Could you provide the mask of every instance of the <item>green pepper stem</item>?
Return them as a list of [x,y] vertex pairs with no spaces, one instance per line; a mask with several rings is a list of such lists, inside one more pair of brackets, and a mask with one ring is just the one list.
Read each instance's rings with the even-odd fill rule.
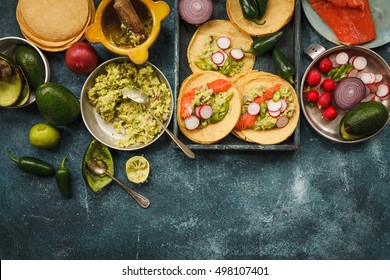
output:
[[293,76],[289,76],[285,79],[288,81],[292,84],[295,84],[295,82],[293,78]]
[[245,53],[253,53],[253,48],[252,48],[248,50],[240,49]]
[[266,22],[266,20],[253,19],[252,21],[258,25],[264,25]]
[[66,156],[62,161],[61,164],[60,168],[65,168],[65,162],[67,158]]
[[8,155],[11,160],[17,163],[18,163],[18,160],[14,158],[11,154],[11,152],[12,151],[8,150]]

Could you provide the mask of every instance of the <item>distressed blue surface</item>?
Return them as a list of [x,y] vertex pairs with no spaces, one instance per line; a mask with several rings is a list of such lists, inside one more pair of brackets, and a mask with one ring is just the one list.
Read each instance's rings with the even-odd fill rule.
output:
[[[86,187],[81,176],[81,161],[84,150],[92,139],[81,119],[67,128],[61,129],[61,141],[58,147],[50,151],[42,151],[30,146],[27,133],[33,124],[44,120],[38,112],[35,104],[27,108],[16,110],[0,109],[0,234],[0,259],[390,259],[390,192],[389,181],[390,127],[386,128],[372,140],[352,145],[334,143],[318,135],[302,116],[301,123],[301,145],[295,152],[235,151],[197,151],[197,160],[190,160],[178,149],[173,147],[167,135],[163,135],[156,143],[139,152],[126,152],[112,151],[118,178],[127,183],[124,167],[126,161],[130,156],[144,154],[149,160],[152,168],[148,184],[133,187],[149,198],[153,204],[148,210],[141,209],[126,193],[113,184],[99,193],[94,193]],[[42,178],[23,173],[7,158],[6,152],[9,148],[15,156],[29,155],[39,157],[59,166],[62,157],[67,156],[73,179],[73,199],[67,200],[61,197],[53,178]],[[168,19],[164,21],[160,37],[151,50],[150,61],[159,67],[173,84],[174,78],[174,17],[172,12]],[[52,68],[52,81],[63,84],[79,96],[86,76],[71,73],[64,64],[64,53],[46,53]],[[0,0],[0,37],[21,35],[14,14],[16,1]],[[302,16],[302,50],[314,41],[328,48],[333,46],[314,31]],[[114,56],[99,45],[95,45],[102,62]],[[386,45],[375,50],[389,61],[390,46]],[[301,75],[310,62],[306,54],[301,54]],[[174,9],[172,0],[168,4]]]

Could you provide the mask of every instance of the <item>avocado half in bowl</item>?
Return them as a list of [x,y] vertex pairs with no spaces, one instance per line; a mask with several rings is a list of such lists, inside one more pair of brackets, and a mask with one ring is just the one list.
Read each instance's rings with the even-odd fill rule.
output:
[[[319,45],[315,44],[308,47],[305,51],[313,60],[307,68],[302,78],[299,95],[303,114],[314,130],[329,140],[342,143],[355,143],[364,141],[371,138],[384,129],[389,121],[390,101],[390,68],[384,59],[374,51],[360,46],[337,46],[327,50]],[[318,102],[311,102],[308,94],[310,90],[315,90],[321,95],[329,91],[331,99],[330,106],[337,109],[337,115],[333,115],[334,119],[327,119],[326,108],[318,108]],[[333,89],[325,91],[323,83],[325,79],[332,79],[335,84]],[[318,84],[311,81],[313,69],[317,74]],[[358,83],[362,85],[363,90],[356,91],[354,86],[358,84],[354,80],[362,80]],[[324,60],[330,60],[331,68],[325,70]],[[346,82],[351,85],[342,89]],[[364,106],[357,106],[362,103],[368,103]],[[387,114],[382,113],[387,111]]]
[[[0,97],[0,106],[6,108],[19,108],[27,106],[31,104],[35,101],[35,91],[38,86],[50,80],[50,69],[48,61],[46,57],[40,49],[26,39],[15,37],[6,37],[0,39],[0,63],[2,75],[0,75],[0,85],[2,89],[2,94]],[[4,70],[8,68],[11,71]]]
[[129,151],[141,149],[155,142],[164,132],[163,128],[158,124],[148,112],[146,106],[135,102],[125,97],[122,93],[122,89],[135,87],[144,92],[149,98],[152,111],[166,127],[170,123],[173,113],[174,100],[171,87],[167,79],[161,71],[154,65],[148,62],[140,65],[134,63],[127,57],[116,57],[105,62],[98,66],[87,78],[82,89],[80,100],[81,112],[82,118],[86,127],[93,136],[102,143],[111,148],[119,150]]

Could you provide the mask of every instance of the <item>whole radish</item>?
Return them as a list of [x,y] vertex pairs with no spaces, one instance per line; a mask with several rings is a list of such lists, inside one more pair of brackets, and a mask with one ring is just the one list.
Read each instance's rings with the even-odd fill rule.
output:
[[321,75],[319,71],[315,69],[314,70],[310,70],[308,74],[307,75],[306,79],[306,83],[311,87],[317,86],[321,81]]
[[322,115],[323,119],[328,120],[334,120],[338,115],[338,111],[335,106],[331,105],[325,109],[324,110]]
[[322,83],[321,88],[322,86],[322,89],[326,92],[332,92],[334,90],[335,86],[335,82],[334,80],[330,78],[326,78]]
[[307,101],[310,102],[316,103],[318,100],[319,96],[319,92],[316,90],[311,90],[307,92],[305,96]]
[[319,109],[323,109],[327,108],[331,105],[332,99],[332,97],[330,93],[328,92],[324,92],[326,93],[321,94],[318,99],[317,104],[317,105]]
[[327,58],[324,58],[320,60],[319,65],[319,69],[322,73],[326,74],[333,68],[333,64],[331,60]]

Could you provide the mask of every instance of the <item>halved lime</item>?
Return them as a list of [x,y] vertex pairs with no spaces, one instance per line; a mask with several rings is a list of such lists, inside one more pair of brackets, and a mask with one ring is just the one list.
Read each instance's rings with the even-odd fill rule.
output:
[[127,177],[131,182],[136,183],[142,183],[146,181],[149,175],[150,170],[150,166],[148,160],[143,156],[134,156],[129,159],[126,163],[126,171]]
[[60,139],[60,134],[57,128],[54,127],[46,123],[38,123],[33,126],[30,130],[29,135],[30,144],[38,148],[44,149],[48,149],[52,148],[57,145]]

